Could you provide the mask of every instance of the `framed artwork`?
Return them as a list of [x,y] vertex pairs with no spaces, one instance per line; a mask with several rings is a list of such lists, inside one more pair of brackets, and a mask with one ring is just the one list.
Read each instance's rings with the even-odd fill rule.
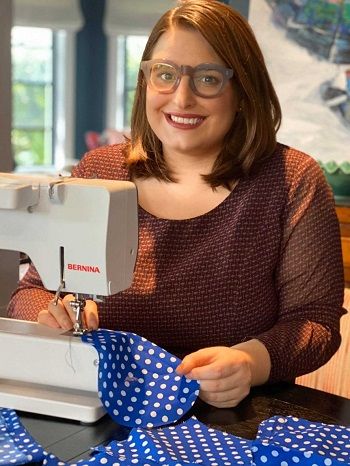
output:
[[248,18],[263,51],[270,74],[280,100],[283,112],[283,122],[278,134],[279,141],[304,151],[323,163],[334,161],[338,164],[350,161],[350,0],[250,0]]

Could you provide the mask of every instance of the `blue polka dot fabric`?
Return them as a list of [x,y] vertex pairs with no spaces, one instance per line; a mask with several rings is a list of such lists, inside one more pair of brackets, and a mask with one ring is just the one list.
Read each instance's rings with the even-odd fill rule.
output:
[[256,440],[252,446],[255,464],[259,465],[266,464],[270,465],[287,466],[298,464],[314,466],[327,466],[350,465],[350,427],[339,426],[309,421],[291,416],[283,417],[279,416],[275,416],[260,423]]
[[298,465],[307,466],[338,466],[346,464],[346,463],[319,455],[310,451],[306,451],[302,452],[284,447],[274,446],[264,442],[260,442],[254,441],[252,447],[252,451],[254,460],[253,461],[254,466],[294,466]]
[[[243,439],[208,427],[193,417],[179,424],[175,424],[194,404],[199,392],[199,384],[176,374],[176,368],[181,360],[136,334],[106,330],[98,330],[82,336],[83,340],[96,348],[99,356],[98,385],[100,398],[107,411],[116,422],[133,428],[125,441],[112,441],[109,445],[92,448],[91,457],[74,463],[69,466],[131,466],[135,465],[146,466],[231,466],[235,465],[244,466],[341,466],[350,465],[350,427],[313,422],[290,416],[275,416],[260,423],[255,441]],[[67,466],[60,459],[45,451],[30,435],[22,425],[15,411],[0,407],[0,466],[6,466],[36,463],[46,466]]]
[[[71,464],[70,466],[130,466],[134,465],[147,466],[159,465],[164,466],[229,466],[233,465],[250,466],[268,465],[273,466],[333,466],[350,465],[350,427],[313,423],[303,419],[276,416],[261,423],[256,440],[251,441],[209,428],[193,417],[179,424],[155,429],[145,429],[136,427],[132,429],[127,439],[121,442],[113,441],[108,445],[94,448],[91,457]],[[0,465],[5,466],[26,464],[35,462],[44,466],[69,466],[53,455],[44,451],[42,447],[28,434],[14,411],[3,408],[0,412]]]
[[36,443],[21,423],[15,411],[10,409],[2,408],[0,411],[0,465],[19,465],[34,462],[38,462],[42,460],[44,455],[44,451],[42,447]]
[[98,384],[99,396],[106,410],[115,422],[121,425],[132,427],[144,427],[151,428],[173,423],[179,420],[193,405],[199,393],[199,383],[177,374],[175,370],[181,360],[146,339],[135,334],[108,330],[97,330],[82,336],[83,341],[92,344],[98,352],[99,358]]
[[126,460],[126,464],[154,464],[167,466],[180,465],[206,465],[217,466],[250,465],[252,460],[251,447],[251,441],[230,435],[230,434],[209,428],[193,417],[178,425],[151,430],[136,428],[131,431],[128,439],[123,442],[112,442],[106,447],[101,447],[100,450],[108,452],[121,462]]

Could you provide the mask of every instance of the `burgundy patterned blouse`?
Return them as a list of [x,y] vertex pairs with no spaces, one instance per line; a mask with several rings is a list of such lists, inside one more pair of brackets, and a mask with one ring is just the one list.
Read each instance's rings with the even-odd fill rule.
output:
[[[180,356],[203,347],[219,345],[230,346],[253,337],[258,339],[266,345],[272,360],[271,381],[290,379],[313,370],[327,361],[340,345],[339,320],[343,312],[343,273],[339,229],[331,192],[316,161],[307,155],[279,144],[274,155],[264,163],[255,175],[241,181],[227,198],[218,206],[204,215],[186,220],[170,220],[158,218],[139,208],[139,249],[133,284],[130,289],[107,298],[99,305],[100,327],[135,332]],[[118,144],[99,148],[87,154],[72,174],[78,177],[128,180],[129,176]],[[39,311],[47,306],[53,294],[44,290],[36,271],[32,266],[20,283],[9,306],[9,316],[21,319],[35,320]]]

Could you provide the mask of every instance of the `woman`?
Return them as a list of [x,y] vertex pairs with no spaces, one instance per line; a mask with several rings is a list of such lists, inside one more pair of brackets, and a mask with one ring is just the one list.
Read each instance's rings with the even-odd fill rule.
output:
[[[184,358],[177,372],[200,381],[202,399],[217,407],[235,406],[248,394],[251,386],[279,380],[288,380],[317,368],[331,357],[340,344],[339,321],[342,314],[343,282],[339,230],[331,192],[318,165],[311,157],[275,142],[281,116],[278,100],[268,75],[260,49],[248,24],[237,12],[220,2],[204,0],[187,0],[164,15],[153,29],[142,57],[131,124],[131,139],[127,144],[102,147],[87,154],[74,171],[73,176],[131,180],[137,185],[139,200],[139,249],[133,285],[130,289],[108,298],[100,305],[88,301],[86,316],[87,325],[94,328],[98,326],[138,333]],[[36,320],[49,326],[71,328],[73,316],[66,297],[55,306],[51,301],[53,295],[44,289],[33,267],[23,279],[10,303],[9,316]]]

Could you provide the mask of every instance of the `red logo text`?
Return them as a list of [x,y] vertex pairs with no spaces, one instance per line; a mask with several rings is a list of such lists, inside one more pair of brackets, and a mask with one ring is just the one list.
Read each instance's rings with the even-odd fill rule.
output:
[[97,266],[84,265],[80,264],[75,264],[69,263],[68,266],[68,270],[80,271],[83,272],[96,273],[100,273],[99,267]]

